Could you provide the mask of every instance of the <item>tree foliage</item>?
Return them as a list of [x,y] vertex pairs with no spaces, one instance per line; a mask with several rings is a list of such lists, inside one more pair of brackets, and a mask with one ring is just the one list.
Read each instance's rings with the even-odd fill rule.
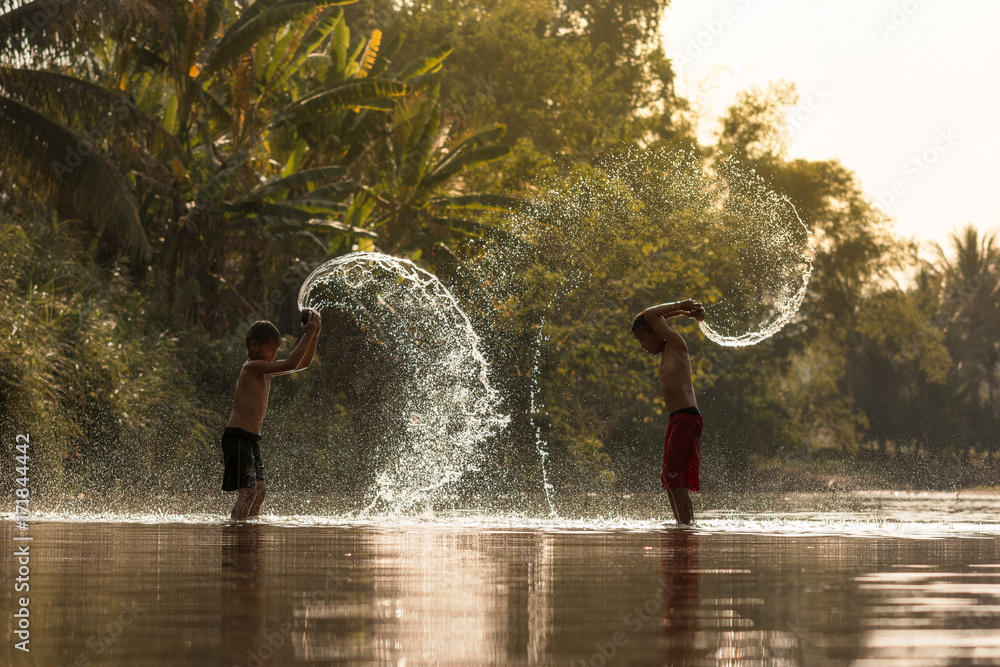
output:
[[[689,325],[679,325],[691,348],[698,401],[708,418],[706,472],[721,484],[753,466],[811,457],[970,461],[996,452],[1000,417],[1000,255],[995,234],[968,227],[928,258],[892,231],[891,220],[868,200],[856,176],[840,162],[789,159],[786,116],[798,97],[789,83],[745,91],[719,121],[718,142],[700,146],[683,121],[658,31],[666,0],[631,0],[346,2],[337,0],[145,0],[0,0],[0,223],[7,339],[0,368],[0,425],[8,431],[27,421],[46,424],[46,466],[54,482],[100,473],[104,487],[118,486],[131,466],[150,479],[163,451],[203,472],[212,468],[210,438],[228,408],[245,320],[295,321],[294,292],[314,265],[352,250],[379,250],[409,258],[436,272],[461,299],[481,336],[514,422],[490,458],[491,474],[517,490],[540,480],[537,446],[549,447],[553,478],[559,487],[655,489],[665,415],[650,363],[627,334],[633,314],[652,303],[689,296],[711,303],[751,273],[735,248],[711,245],[705,221],[719,215],[705,192],[682,192],[686,169],[708,169],[726,156],[791,200],[814,236],[813,278],[799,315],[779,334],[750,350],[720,349]],[[316,374],[276,387],[269,422],[281,441],[309,440],[279,461],[278,469],[305,481],[313,463],[337,470],[336,484],[357,492],[381,425],[365,421],[364,407],[388,389],[354,381],[368,372],[391,373],[391,360],[339,331],[318,358]],[[661,156],[691,155],[683,164]]]

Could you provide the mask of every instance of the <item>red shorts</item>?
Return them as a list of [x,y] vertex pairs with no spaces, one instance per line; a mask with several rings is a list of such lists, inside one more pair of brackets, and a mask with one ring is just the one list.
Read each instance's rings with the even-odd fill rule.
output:
[[683,487],[696,492],[700,490],[699,480],[700,466],[700,438],[704,421],[701,415],[682,413],[676,413],[670,416],[666,433],[661,481],[663,488],[674,487]]

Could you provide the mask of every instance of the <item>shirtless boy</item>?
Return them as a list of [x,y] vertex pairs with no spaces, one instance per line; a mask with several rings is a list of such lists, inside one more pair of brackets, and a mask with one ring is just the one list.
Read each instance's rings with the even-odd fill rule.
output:
[[699,492],[700,454],[700,437],[703,425],[703,419],[697,407],[692,381],[692,370],[687,346],[683,338],[669,327],[667,322],[669,318],[683,315],[701,321],[705,316],[705,308],[699,303],[689,299],[674,303],[667,303],[647,308],[633,320],[632,333],[646,352],[652,355],[661,355],[658,368],[658,377],[666,406],[670,415],[666,433],[661,483],[667,491],[674,516],[679,524],[690,524],[693,519],[693,510],[688,490]]
[[305,333],[289,356],[285,360],[275,361],[280,344],[280,332],[270,321],[258,321],[251,326],[246,335],[248,358],[241,370],[235,390],[234,405],[222,438],[222,447],[224,462],[223,491],[239,490],[230,516],[234,521],[258,516],[265,494],[265,483],[259,446],[260,432],[267,407],[271,377],[299,371],[309,366],[313,358],[321,327],[321,318],[318,312],[309,310],[307,320],[301,326]]

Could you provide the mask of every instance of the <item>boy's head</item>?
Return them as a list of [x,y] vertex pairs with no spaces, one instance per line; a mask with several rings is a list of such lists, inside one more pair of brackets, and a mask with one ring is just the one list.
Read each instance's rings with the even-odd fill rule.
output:
[[646,319],[644,315],[640,314],[634,319],[631,331],[631,335],[639,341],[642,348],[648,353],[652,355],[660,354],[665,346],[665,341],[655,331]]
[[251,359],[262,359],[266,361],[272,361],[276,358],[280,343],[280,332],[274,324],[268,321],[256,321],[249,329],[246,336],[248,355]]

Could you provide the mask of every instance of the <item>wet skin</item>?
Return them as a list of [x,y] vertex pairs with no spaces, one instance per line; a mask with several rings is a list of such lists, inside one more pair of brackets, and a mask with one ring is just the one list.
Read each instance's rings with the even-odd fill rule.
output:
[[[691,364],[687,346],[682,336],[668,326],[668,318],[684,315],[700,321],[704,319],[706,309],[700,304],[689,299],[680,302],[664,304],[647,309],[641,313],[651,329],[640,329],[634,333],[642,348],[652,356],[660,355],[657,374],[667,411],[671,414],[685,408],[698,408],[693,388]],[[679,524],[690,524],[693,520],[693,510],[687,488],[670,486],[667,490],[673,514]]]
[[[274,337],[263,342],[251,341],[248,345],[248,358],[241,370],[234,394],[234,402],[227,426],[241,429],[259,435],[267,408],[271,377],[300,371],[311,364],[321,328],[321,315],[315,311],[309,311],[308,319],[300,325],[304,334],[290,355],[285,360],[275,361],[281,342]],[[232,520],[241,520],[258,516],[266,493],[265,480],[258,480],[255,487],[238,489],[238,496],[231,512]]]

